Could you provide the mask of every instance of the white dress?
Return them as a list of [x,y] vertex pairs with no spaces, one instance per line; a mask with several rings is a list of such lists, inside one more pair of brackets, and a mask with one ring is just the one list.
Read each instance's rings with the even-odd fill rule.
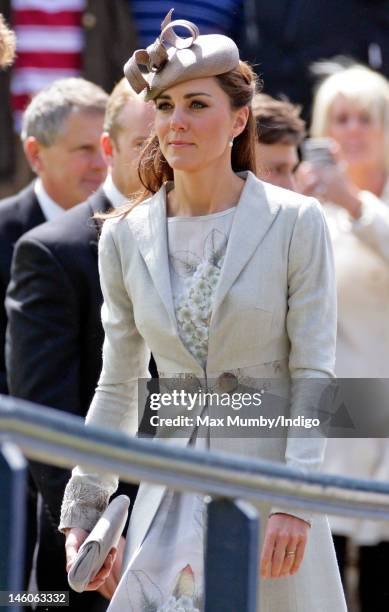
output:
[[[168,491],[165,495],[148,533],[126,569],[109,607],[109,612],[198,612],[203,610],[204,591],[203,586],[205,505],[201,495]],[[231,208],[225,211],[204,216],[168,218],[168,238],[170,273],[176,315],[180,336],[187,348],[204,367],[206,363],[208,338],[208,326],[212,309],[213,296],[220,275],[235,210]],[[194,436],[192,444],[203,447],[207,445],[207,438]]]

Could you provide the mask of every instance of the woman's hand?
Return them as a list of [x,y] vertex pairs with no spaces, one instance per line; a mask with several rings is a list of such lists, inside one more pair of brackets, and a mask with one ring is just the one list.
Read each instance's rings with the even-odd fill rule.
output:
[[[65,547],[66,551],[66,571],[69,572],[75,560],[78,551],[81,545],[89,534],[86,530],[79,528],[73,528],[65,531],[66,537]],[[116,549],[112,547],[102,567],[97,574],[86,587],[85,591],[91,591],[100,589],[110,574],[116,557]]]
[[296,172],[297,190],[305,195],[310,195],[316,197],[322,202],[330,202],[344,208],[354,219],[359,218],[361,211],[361,203],[358,189],[349,178],[343,163],[326,164],[320,165],[307,162],[302,162]]
[[107,599],[110,600],[112,597],[118,585],[120,578],[124,552],[125,546],[125,538],[121,536],[118,546],[116,557],[113,564],[112,570],[108,577],[103,584],[98,590],[99,593]]
[[300,567],[303,557],[310,527],[306,521],[290,515],[281,513],[277,513],[270,516],[267,525],[261,559],[261,576],[264,578],[277,578],[296,574]]

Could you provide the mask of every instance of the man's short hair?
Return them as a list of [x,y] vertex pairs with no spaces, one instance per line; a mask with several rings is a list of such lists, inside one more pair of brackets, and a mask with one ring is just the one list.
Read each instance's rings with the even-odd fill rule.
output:
[[16,45],[16,38],[14,32],[8,27],[2,14],[0,14],[0,69],[5,68],[12,64],[15,55]]
[[126,78],[122,78],[114,88],[110,95],[108,100],[105,114],[103,130],[108,133],[111,138],[116,142],[117,137],[122,127],[120,120],[120,114],[123,109],[130,100],[139,99],[141,98],[130,86]]
[[62,131],[66,120],[72,112],[77,111],[92,113],[105,113],[108,96],[102,88],[82,78],[66,78],[55,81],[35,95],[23,114],[21,137],[23,141],[32,136],[45,146],[49,146],[53,144]]
[[287,101],[275,99],[268,95],[261,93],[254,95],[253,104],[253,113],[256,123],[258,142],[269,145],[279,143],[297,146],[301,143],[305,135],[305,123],[300,116],[301,108]]

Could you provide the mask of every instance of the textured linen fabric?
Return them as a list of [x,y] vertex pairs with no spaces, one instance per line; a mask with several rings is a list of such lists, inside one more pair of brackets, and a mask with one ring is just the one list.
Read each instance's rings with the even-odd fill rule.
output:
[[[177,326],[170,276],[166,222],[166,192],[171,186],[163,186],[157,194],[133,210],[126,218],[110,220],[104,224],[100,245],[100,271],[104,300],[102,315],[106,334],[103,353],[103,368],[98,388],[87,417],[87,423],[119,429],[131,435],[136,435],[138,423],[137,378],[147,378],[149,351],[154,355],[162,384],[164,379],[179,373],[198,378],[217,379],[226,372],[234,373],[240,386],[247,379],[271,378],[290,387],[292,392],[289,413],[292,417],[308,412],[311,400],[301,382],[308,378],[332,378],[334,362],[336,321],[335,286],[330,239],[320,206],[313,200],[259,181],[251,172],[240,174],[245,182],[234,216],[220,278],[215,290],[209,330],[207,362],[203,369],[181,340]],[[266,612],[277,610],[288,612],[342,612],[346,609],[327,519],[316,515],[312,522],[306,558],[297,576],[279,580],[261,581],[259,609]],[[278,461],[303,470],[319,468],[323,457],[325,442],[322,438],[272,438],[218,439],[210,434],[209,449]],[[115,474],[93,474],[78,465],[69,484],[60,528],[92,525],[101,511],[89,495],[92,489],[100,492],[105,505],[118,484]],[[166,487],[141,483],[128,530],[125,567],[129,565],[152,529],[166,496]],[[194,430],[176,429],[164,443],[185,446],[189,443]],[[259,506],[263,530],[271,509],[267,503]],[[202,407],[196,406],[193,413],[198,414]]]

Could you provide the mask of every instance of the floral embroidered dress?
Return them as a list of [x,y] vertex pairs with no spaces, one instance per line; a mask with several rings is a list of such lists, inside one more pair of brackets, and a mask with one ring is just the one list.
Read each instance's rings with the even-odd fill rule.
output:
[[[146,537],[126,569],[108,609],[109,612],[201,612],[203,608],[204,593],[203,584],[205,506],[202,495],[167,491]],[[170,273],[178,330],[183,343],[204,368],[206,363],[208,346],[208,331],[214,295],[224,260],[229,235],[236,207],[218,213],[194,217],[171,217],[167,221]],[[198,437],[195,446],[206,446],[206,440]]]

